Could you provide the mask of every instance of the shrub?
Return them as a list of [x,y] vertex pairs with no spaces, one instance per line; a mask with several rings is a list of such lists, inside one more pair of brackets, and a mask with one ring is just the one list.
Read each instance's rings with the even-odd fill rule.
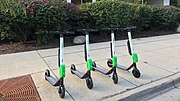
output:
[[[58,5],[53,6],[42,2],[32,2],[27,4],[23,3],[10,3],[6,1],[3,1],[5,2],[1,3],[0,7],[5,9],[1,9],[0,17],[1,25],[0,23],[1,35],[2,36],[1,41],[3,39],[26,42],[29,39],[37,39],[38,44],[40,42],[47,43],[49,34],[45,35],[44,34],[36,35],[38,33],[43,32],[43,33],[47,31],[48,32],[51,30],[64,30],[64,18],[66,18],[64,13],[63,8],[62,8]],[[45,38],[47,42],[44,42]],[[43,39],[43,41],[40,40]],[[34,33],[37,32],[36,34]]]
[[132,4],[133,10],[134,8],[134,12],[133,15],[134,13],[133,18],[133,25],[137,26],[139,31],[145,30],[149,29],[150,25],[151,21],[150,23],[152,16],[152,8],[150,6],[144,5],[140,5]]
[[177,6],[175,7],[180,7],[180,0],[170,0],[170,5]]
[[2,0],[0,3],[0,6],[1,10],[0,8],[1,21],[0,19],[1,23],[0,26],[1,30],[1,34],[2,32],[4,37],[3,39],[17,40],[22,41],[23,41],[23,42],[27,40],[27,34],[29,33],[26,31],[30,29],[29,25],[31,24],[28,19],[27,12],[25,5],[22,3],[10,3],[5,0]]
[[114,1],[98,1],[100,2],[90,3],[83,4],[80,6],[80,10],[83,11],[88,11],[92,17],[93,17],[96,22],[96,24],[95,22],[96,27],[100,28],[109,27],[122,27],[129,26],[131,23],[133,16],[132,12],[133,12],[130,5],[126,3],[122,2],[118,1],[120,2]]
[[79,9],[76,5],[72,4],[68,4],[67,6],[67,10],[66,14],[67,18],[65,22],[66,22],[66,24],[69,28],[67,29],[75,31],[78,29],[87,28],[93,28],[94,26],[94,20],[90,14],[89,12],[85,11],[83,11],[79,10]]
[[177,26],[180,22],[179,20],[180,10],[177,9],[173,7],[154,7],[153,10],[153,15],[151,21],[151,27],[157,29],[172,30],[176,30],[174,29],[178,27]]
[[139,32],[148,28],[157,29],[174,30],[180,22],[180,9],[173,7],[154,7],[132,3],[126,3],[119,0],[102,0],[97,2],[91,3],[87,3],[83,4],[78,7],[74,4],[70,4],[58,1],[58,2],[48,4],[44,2],[17,3],[10,3],[5,0],[0,0],[0,32],[1,40],[12,40],[25,42],[25,41],[33,39],[37,39],[37,44],[45,44],[50,41],[48,41],[50,36],[49,31],[56,30],[63,31],[67,30],[71,30],[75,31],[80,28],[95,28],[100,29],[98,28],[117,27],[125,27],[133,25],[137,25]]
[[88,11],[93,18],[94,18],[96,23],[95,23],[97,28],[112,27],[126,27],[131,25],[135,25],[137,26],[139,31],[141,31],[151,29],[161,29],[174,30],[179,23],[179,11],[177,8],[173,7],[154,7],[146,5],[137,4],[131,3],[126,3],[121,1],[113,0],[104,0],[106,1],[101,1],[93,3],[89,3],[83,4],[80,6],[80,10],[83,11]]

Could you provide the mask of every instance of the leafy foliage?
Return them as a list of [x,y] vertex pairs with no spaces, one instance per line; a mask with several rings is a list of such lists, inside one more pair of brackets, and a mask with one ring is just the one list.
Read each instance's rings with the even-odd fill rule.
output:
[[[13,39],[17,39],[21,41],[25,41],[27,38],[27,34],[26,30],[29,29],[29,24],[27,23],[29,23],[27,19],[28,18],[27,14],[27,10],[25,5],[24,4],[20,2],[21,3],[10,3],[5,0],[1,0],[3,1],[0,1],[0,7],[1,23],[0,25],[1,33],[3,32],[4,36],[3,38]],[[23,26],[26,25],[28,26]]]
[[98,2],[92,3],[87,3],[80,6],[80,10],[85,11],[87,11],[92,15],[96,22],[96,26],[97,28],[110,27],[124,27],[132,25],[136,25],[137,26],[139,31],[142,31],[148,29],[160,29],[175,30],[176,26],[180,23],[179,20],[179,15],[180,10],[174,7],[155,7],[133,3],[126,3],[121,1],[115,0],[103,0]]
[[153,29],[174,30],[180,23],[180,12],[179,8],[171,7],[154,7],[140,4],[136,3],[127,3],[120,0],[102,0],[95,2],[91,3],[87,3],[77,6],[73,4],[69,4],[64,2],[60,0],[56,0],[56,2],[47,3],[45,2],[36,2],[20,3],[22,2],[14,3],[10,3],[5,0],[0,0],[0,40],[9,40],[26,42],[28,40],[35,40],[36,38],[38,44],[48,44],[50,35],[49,31],[56,30],[62,31],[71,30],[75,31],[80,28],[95,28],[100,29],[98,28],[113,27],[125,27],[133,25],[137,26],[139,31],[147,30],[145,29],[149,28]]
[[140,31],[148,29],[149,26],[150,28],[151,20],[151,19],[153,15],[152,14],[153,10],[152,7],[145,5],[138,5],[134,4],[136,5],[132,5],[134,11],[133,15],[134,13],[133,18],[133,24],[137,26]]
[[152,16],[153,14],[151,21],[151,26],[154,28],[158,29],[162,29],[169,30],[167,29],[171,30],[175,30],[175,29],[180,23],[180,18],[179,20],[180,16],[180,10],[173,7],[161,7],[163,8],[159,7],[155,7],[153,8],[153,12]]
[[98,1],[100,2],[92,3],[84,4],[80,6],[80,9],[86,11],[88,11],[95,20],[96,22],[96,26],[100,28],[107,27],[122,27],[129,26],[131,23],[131,21],[133,17],[131,13],[132,13],[132,10],[130,5],[126,3],[122,2],[110,1]]

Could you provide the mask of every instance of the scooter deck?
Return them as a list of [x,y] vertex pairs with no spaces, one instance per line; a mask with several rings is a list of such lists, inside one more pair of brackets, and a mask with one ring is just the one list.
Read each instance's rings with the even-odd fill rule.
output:
[[117,68],[123,70],[128,71],[129,70],[128,67],[121,65],[118,64]]
[[97,66],[92,68],[94,69],[94,70],[99,72],[105,75],[111,74],[113,71],[113,69],[112,69],[108,71],[107,70]]
[[127,71],[129,70],[135,66],[137,66],[133,63],[128,67],[126,67],[118,64],[117,68]]
[[71,68],[71,70],[73,73],[74,74],[80,78],[83,79],[87,77],[87,73],[85,73],[85,74],[77,70],[72,70]]
[[46,79],[51,85],[55,86],[59,86],[60,84],[60,79],[57,79],[51,76],[45,76]]

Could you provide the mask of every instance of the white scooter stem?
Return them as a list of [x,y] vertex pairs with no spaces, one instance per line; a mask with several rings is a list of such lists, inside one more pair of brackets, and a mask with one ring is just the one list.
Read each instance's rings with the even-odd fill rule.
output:
[[128,37],[130,46],[131,52],[132,55],[134,53],[134,50],[132,44],[132,40],[131,33],[132,32],[128,31]]
[[89,35],[87,31],[86,33],[86,48],[87,56],[86,54],[87,58],[88,60],[90,58],[90,54],[89,43]]
[[71,3],[71,0],[67,0],[67,3]]
[[60,64],[64,64],[64,40],[63,35],[60,35],[60,58],[59,56],[60,60]]
[[112,56],[115,56],[115,40],[114,31],[111,31],[111,37],[112,49]]
[[96,2],[96,0],[92,0],[92,2]]

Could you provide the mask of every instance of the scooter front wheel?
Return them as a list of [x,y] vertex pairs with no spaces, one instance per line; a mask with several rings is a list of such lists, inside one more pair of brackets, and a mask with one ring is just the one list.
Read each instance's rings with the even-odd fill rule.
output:
[[63,98],[64,98],[65,94],[65,89],[64,85],[60,85],[59,88],[58,92],[60,97]]
[[135,78],[139,78],[141,74],[140,75],[140,71],[136,68],[135,67],[132,71],[132,73]]
[[112,67],[112,60],[110,59],[108,59],[107,64],[109,67]]
[[117,84],[118,82],[118,78],[117,73],[113,73],[112,79],[113,79],[114,84]]
[[88,88],[91,89],[93,88],[93,82],[91,77],[87,77],[89,78],[86,78],[86,83]]

